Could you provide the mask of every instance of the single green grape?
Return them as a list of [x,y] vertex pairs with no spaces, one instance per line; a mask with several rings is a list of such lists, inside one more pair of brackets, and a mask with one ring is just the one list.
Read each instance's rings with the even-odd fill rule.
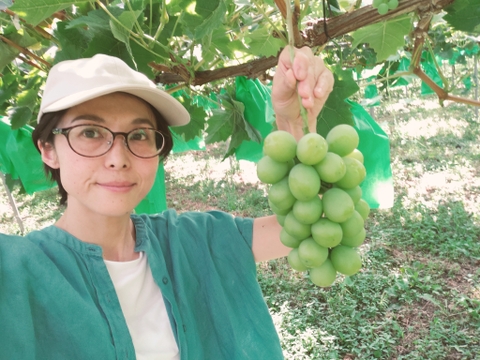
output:
[[295,217],[292,210],[285,217],[283,229],[290,235],[295,238],[300,239],[305,239],[311,236],[311,226],[309,225],[300,223]]
[[312,224],[316,222],[321,216],[323,212],[323,207],[322,202],[319,196],[316,196],[310,200],[304,201],[297,200],[293,205],[293,209],[292,210],[295,217],[299,222],[306,224]]
[[360,214],[363,218],[365,220],[367,219],[370,212],[370,207],[368,203],[363,199],[360,199],[355,205],[355,210],[360,213]]
[[276,161],[281,162],[286,162],[294,158],[296,153],[297,142],[293,135],[286,131],[278,130],[272,132],[268,134],[264,141],[263,150],[265,155],[269,156]]
[[340,180],[345,175],[346,171],[346,166],[344,162],[342,157],[332,152],[327,152],[324,158],[320,163],[313,165],[313,166],[318,173],[322,181],[329,183],[333,183]]
[[320,287],[327,287],[331,286],[334,282],[336,278],[337,273],[331,261],[327,258],[321,266],[313,268],[309,270],[309,276],[312,283]]
[[285,231],[285,229],[282,229],[280,233],[280,239],[283,245],[284,245],[291,248],[298,248],[298,247],[302,241],[292,236]]
[[332,248],[336,246],[341,242],[343,234],[342,229],[339,223],[334,222],[326,218],[321,218],[311,226],[311,230],[313,239],[320,245],[327,248]]
[[303,136],[299,141],[296,150],[296,155],[299,160],[304,164],[309,165],[313,165],[318,163],[323,160],[327,152],[328,148],[327,142],[320,134],[316,133],[308,133]]
[[360,232],[364,227],[364,221],[362,216],[358,212],[354,210],[352,216],[351,216],[345,221],[340,223],[341,229],[342,227],[342,232],[344,237],[350,237],[354,236]]
[[[362,191],[361,187],[357,185],[356,187],[350,188],[348,189],[344,188],[340,188],[343,190],[348,194],[349,194],[355,204],[361,199],[363,191]],[[338,187],[338,185],[334,183],[334,187]]]
[[338,181],[334,184],[337,186],[344,189],[349,189],[354,188],[359,185],[365,179],[366,175],[366,170],[364,165],[356,159],[348,157],[344,157],[343,160],[346,166],[346,172],[344,176]]
[[318,244],[313,238],[309,237],[301,242],[298,248],[298,254],[301,262],[308,268],[312,268],[321,266],[327,259],[329,254],[328,248],[323,247]]
[[287,260],[291,267],[293,269],[297,271],[302,272],[307,270],[307,268],[301,261],[298,254],[298,248],[293,248],[289,253],[287,257]]
[[292,168],[289,173],[288,178],[289,187],[291,192],[295,198],[302,201],[306,201],[311,199],[318,195],[320,188],[321,183],[320,178],[316,170],[312,166],[299,163]]
[[343,157],[349,154],[354,151],[357,147],[359,143],[359,136],[357,132],[353,126],[345,124],[339,124],[334,127],[330,130],[325,138],[328,144],[328,151],[335,153]]
[[389,8],[388,4],[384,3],[383,3],[378,6],[377,10],[380,15],[384,15],[388,13]]
[[366,232],[365,228],[362,228],[358,233],[352,236],[348,237],[344,236],[341,240],[340,245],[345,245],[351,247],[358,247],[363,244],[364,241],[366,237]]
[[361,269],[362,265],[362,261],[360,256],[355,249],[344,245],[338,245],[331,251],[330,255],[330,259],[334,268],[340,273],[349,276],[353,275]]
[[364,163],[364,157],[363,153],[359,150],[358,149],[354,149],[352,153],[346,155],[346,157],[351,157],[356,159],[362,163],[363,165]]
[[389,0],[387,4],[388,4],[388,8],[391,10],[393,10],[397,8],[398,6],[398,0]]
[[340,223],[345,221],[352,215],[355,210],[354,204],[352,198],[346,192],[339,188],[333,188],[328,190],[323,194],[322,201],[324,213],[326,217],[330,220],[334,222]]
[[268,198],[270,202],[274,204],[277,209],[283,210],[290,209],[293,205],[295,203],[296,199],[291,192],[288,183],[288,177],[286,176],[281,180],[271,186],[268,191]]
[[258,178],[262,182],[268,184],[273,184],[283,179],[287,175],[289,168],[287,162],[279,162],[274,160],[268,156],[264,156],[258,161],[256,169]]

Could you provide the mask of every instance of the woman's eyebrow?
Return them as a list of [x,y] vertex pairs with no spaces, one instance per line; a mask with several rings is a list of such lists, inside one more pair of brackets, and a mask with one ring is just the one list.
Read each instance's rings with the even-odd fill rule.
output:
[[[75,117],[72,121],[73,122],[80,120],[86,120],[93,121],[99,123],[105,124],[106,120],[103,118],[96,115],[90,114],[83,114]],[[150,127],[155,128],[154,124],[150,119],[146,118],[134,118],[136,119],[132,120],[131,124],[136,125],[147,125]]]
[[155,126],[153,122],[150,119],[146,118],[137,118],[132,121],[132,124],[139,125],[148,125],[152,128],[155,128]]
[[103,118],[96,115],[90,114],[84,114],[77,116],[71,121],[74,122],[78,120],[89,120],[101,123],[105,123],[106,122]]

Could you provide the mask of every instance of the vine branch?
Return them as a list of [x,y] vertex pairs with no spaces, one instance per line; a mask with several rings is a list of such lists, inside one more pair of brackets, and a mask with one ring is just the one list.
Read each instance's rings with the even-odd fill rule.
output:
[[[48,40],[56,42],[56,39],[49,33],[39,26],[33,26],[29,24],[23,19],[19,18],[20,21],[26,26],[38,33],[39,35]],[[18,15],[12,11],[8,9],[4,9],[3,12],[4,12],[12,17],[18,17]]]
[[0,35],[0,40],[2,41],[11,47],[15,48],[17,50],[21,53],[30,57],[43,64],[49,68],[52,66],[51,64],[42,58],[36,55],[26,48],[19,45],[2,35]]
[[[441,103],[447,100],[476,106],[480,106],[480,101],[461,97],[449,94],[449,92],[435,83],[435,81],[428,76],[421,68],[421,57],[425,43],[428,37],[428,31],[430,27],[431,21],[436,10],[434,9],[426,7],[418,9],[419,20],[415,29],[413,32],[414,44],[414,48],[412,54],[412,59],[410,67],[411,71],[430,87],[435,92]],[[438,65],[435,60],[436,65],[438,69]],[[445,80],[443,84],[446,84]]]
[[[386,15],[379,15],[377,10],[371,6],[364,6],[357,10],[334,17],[327,20],[327,27],[328,35],[332,38],[340,37],[365,26],[379,22],[388,20],[417,10],[429,9],[433,12],[438,13],[445,7],[451,4],[455,0],[411,0],[399,2],[399,6],[394,10],[389,11]],[[158,83],[168,84],[181,82],[185,82],[194,85],[202,85],[209,82],[219,80],[228,77],[241,76],[254,77],[262,74],[276,65],[277,61],[277,56],[271,56],[258,59],[239,65],[215,70],[199,71],[194,72],[193,78],[185,79],[171,69],[167,70],[165,65],[151,65],[155,70],[158,66],[162,68],[163,73],[157,76]],[[313,47],[323,46],[329,41],[324,31],[324,20],[322,19],[316,22],[310,22],[301,34],[301,40],[295,42],[296,47],[300,47],[304,46]],[[277,6],[284,17],[286,17],[286,6],[284,0],[274,0]],[[255,66],[255,70],[251,69]]]

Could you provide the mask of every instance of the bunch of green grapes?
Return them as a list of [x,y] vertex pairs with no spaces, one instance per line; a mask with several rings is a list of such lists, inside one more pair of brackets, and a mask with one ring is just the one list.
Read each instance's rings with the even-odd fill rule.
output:
[[272,132],[265,138],[263,150],[264,155],[257,164],[257,175],[260,181],[269,185],[268,194],[268,202],[282,227],[280,238],[283,244],[292,249],[288,256],[288,262],[293,269],[299,271],[308,271],[311,281],[316,285],[322,287],[332,286],[338,273],[349,276],[358,272],[362,265],[361,258],[356,248],[364,242],[366,236],[364,223],[370,211],[368,203],[363,199],[360,184],[366,176],[362,153],[357,149],[359,137],[353,126],[342,124],[331,129],[325,138],[316,133],[307,133],[297,142],[289,132],[279,130]]
[[398,6],[398,0],[373,0],[372,6],[377,9],[377,10],[380,15],[384,15],[388,13],[389,10],[393,10],[397,8]]

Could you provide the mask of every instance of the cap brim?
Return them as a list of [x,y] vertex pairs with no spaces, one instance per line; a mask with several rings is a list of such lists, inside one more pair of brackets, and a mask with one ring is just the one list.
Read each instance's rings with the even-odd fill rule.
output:
[[38,122],[44,113],[59,111],[64,110],[101,96],[116,92],[122,92],[132,94],[142,99],[152,105],[164,118],[170,126],[182,126],[187,124],[190,120],[190,115],[183,105],[175,98],[162,90],[153,87],[148,89],[144,87],[113,84],[111,85],[97,88],[73,94],[65,97],[51,104],[45,106],[38,115]]

